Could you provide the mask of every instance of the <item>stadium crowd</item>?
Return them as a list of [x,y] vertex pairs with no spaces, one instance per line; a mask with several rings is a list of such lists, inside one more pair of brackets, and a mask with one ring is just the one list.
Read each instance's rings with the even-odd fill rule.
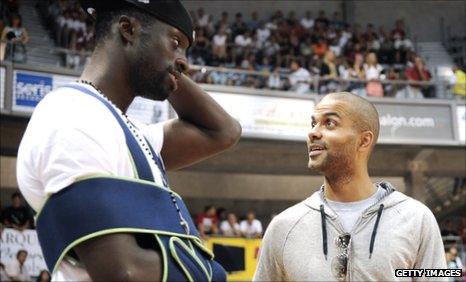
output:
[[233,212],[227,212],[227,210],[223,208],[217,208],[211,205],[204,207],[204,212],[198,214],[195,220],[201,237],[205,238],[210,235],[232,237],[257,238],[261,238],[264,230],[261,222],[256,217],[255,213],[252,211],[248,212],[243,220],[239,221],[237,215]]
[[[429,82],[433,77],[423,61],[414,51],[414,43],[408,37],[403,20],[396,20],[393,27],[376,26],[370,22],[363,27],[357,24],[351,25],[343,21],[338,11],[329,16],[323,11],[319,11],[315,18],[312,11],[306,11],[304,18],[298,18],[293,11],[286,15],[279,11],[268,17],[253,11],[247,20],[241,13],[236,13],[233,20],[226,10],[217,21],[201,8],[191,14],[195,24],[196,40],[195,45],[189,50],[188,59],[191,65],[202,66],[223,67],[215,70],[198,69],[193,70],[191,75],[196,82],[203,83],[294,91],[298,93],[327,93],[333,91],[345,90],[364,96],[410,98],[434,98],[436,92],[433,86],[422,82]],[[70,51],[63,52],[64,64],[69,67],[79,68],[84,64],[95,43],[94,39],[95,29],[90,16],[82,10],[77,0],[49,0],[41,2],[38,7],[55,41],[56,46]],[[411,84],[384,83],[384,81],[411,80]]]

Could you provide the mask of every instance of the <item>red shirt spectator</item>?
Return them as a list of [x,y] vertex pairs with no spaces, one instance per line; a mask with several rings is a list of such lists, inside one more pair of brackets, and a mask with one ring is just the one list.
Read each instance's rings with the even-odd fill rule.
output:
[[392,30],[391,35],[392,40],[395,40],[403,38],[407,35],[406,34],[404,30],[403,23],[401,20],[397,20],[396,23],[395,29]]
[[[430,81],[432,76],[431,76],[430,72],[426,69],[423,61],[421,57],[416,57],[414,60],[414,66],[413,66],[409,68],[405,71],[406,78],[409,80],[420,81]],[[412,85],[415,87],[419,87],[419,85]]]
[[205,237],[206,235],[217,234],[218,232],[218,218],[216,214],[216,208],[213,206],[206,206],[203,213],[199,214],[197,218],[196,219],[196,224],[200,233],[201,237]]

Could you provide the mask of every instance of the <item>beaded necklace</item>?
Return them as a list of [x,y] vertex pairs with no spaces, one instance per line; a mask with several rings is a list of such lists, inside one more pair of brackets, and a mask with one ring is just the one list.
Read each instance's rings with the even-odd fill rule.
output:
[[[163,184],[167,189],[170,195],[173,204],[176,209],[180,219],[180,224],[188,235],[190,234],[190,229],[189,225],[183,216],[180,209],[177,201],[176,196],[173,191],[169,188],[166,173],[163,164],[159,158],[151,152],[150,148],[147,142],[143,136],[141,137],[137,130],[137,127],[131,122],[126,114],[121,111],[117,111],[125,122],[127,126],[139,142],[139,143],[149,156],[153,162],[154,165],[158,168],[162,175],[162,180]],[[90,81],[83,80],[79,80],[76,82],[88,85],[95,89],[106,101],[116,109],[118,109],[114,103],[98,88]]]

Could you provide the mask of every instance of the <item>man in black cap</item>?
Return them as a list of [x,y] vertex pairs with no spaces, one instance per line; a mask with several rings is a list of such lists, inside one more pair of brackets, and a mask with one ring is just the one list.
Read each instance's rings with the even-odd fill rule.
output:
[[[190,16],[179,1],[120,0],[116,1],[83,1],[83,8],[96,19],[96,47],[78,82],[55,90],[47,95],[36,108],[21,143],[18,156],[18,180],[21,191],[34,209],[40,212],[37,220],[39,239],[54,280],[105,280],[109,281],[190,280],[225,280],[224,270],[214,261],[211,253],[204,248],[187,210],[179,196],[169,189],[165,171],[182,168],[218,153],[234,145],[240,139],[241,126],[219,106],[209,95],[184,74],[188,69],[186,52],[195,40]],[[128,118],[124,113],[136,95],[159,101],[167,99],[179,117],[159,125],[144,125]]]

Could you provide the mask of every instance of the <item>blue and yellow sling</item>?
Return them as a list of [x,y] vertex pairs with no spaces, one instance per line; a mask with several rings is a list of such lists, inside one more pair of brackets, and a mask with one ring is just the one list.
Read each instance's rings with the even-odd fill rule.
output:
[[[153,249],[159,249],[163,260],[163,281],[226,281],[226,274],[222,266],[215,261],[212,253],[204,246],[188,211],[180,196],[166,187],[156,185],[148,162],[141,148],[121,117],[108,101],[84,87],[77,84],[71,84],[64,87],[69,87],[96,98],[104,104],[112,113],[124,131],[127,145],[134,170],[134,178],[103,175],[91,175],[80,179],[71,185],[50,196],[42,209],[37,216],[37,232],[47,266],[52,272],[56,271],[61,262],[75,246],[87,240],[103,235],[115,233],[129,233],[153,235],[158,245]],[[154,156],[160,161],[148,143],[147,143]],[[159,168],[164,175],[163,165]],[[182,217],[184,224],[180,224],[180,217]],[[175,200],[179,211],[174,206]]]

